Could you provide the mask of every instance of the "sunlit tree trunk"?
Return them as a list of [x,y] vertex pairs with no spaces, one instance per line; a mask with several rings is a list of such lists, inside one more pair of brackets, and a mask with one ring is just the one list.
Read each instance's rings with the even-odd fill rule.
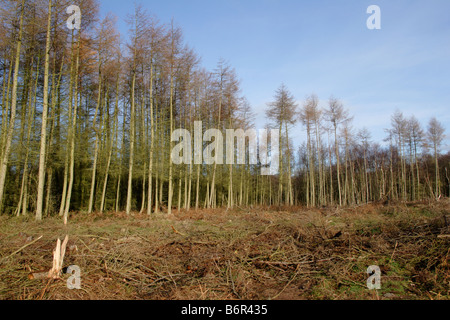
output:
[[46,165],[46,161],[45,157],[46,153],[47,132],[48,110],[48,94],[49,72],[50,47],[51,41],[51,32],[52,10],[52,0],[49,0],[48,9],[48,14],[45,56],[44,75],[43,102],[42,124],[41,129],[39,160],[39,167],[37,196],[36,213],[36,220],[42,220],[43,205],[44,189],[45,179]]
[[[5,140],[1,162],[0,169],[0,208],[2,207],[5,183],[8,163],[11,149],[11,145],[14,132],[16,115],[17,93],[19,74],[19,69],[22,41],[24,9],[25,0],[22,0],[19,27],[19,32],[16,50],[14,68],[14,77],[12,90],[10,116],[9,126],[7,126],[7,131],[5,135]],[[50,25],[50,21],[49,23],[47,37],[47,47],[49,51]],[[48,58],[46,59],[47,67],[47,88],[48,86]],[[4,111],[3,116],[3,121],[6,122],[6,114]],[[52,16],[49,12],[49,22]],[[49,9],[51,5],[51,1],[50,0]]]
[[75,66],[74,89],[74,95],[75,99],[73,107],[72,122],[69,129],[70,144],[69,163],[69,180],[68,184],[67,197],[65,203],[65,208],[63,218],[65,224],[67,224],[68,218],[71,202],[72,193],[74,181],[75,152],[75,143],[77,123],[78,105],[78,75],[79,69],[80,47],[80,39],[78,38],[77,50]]

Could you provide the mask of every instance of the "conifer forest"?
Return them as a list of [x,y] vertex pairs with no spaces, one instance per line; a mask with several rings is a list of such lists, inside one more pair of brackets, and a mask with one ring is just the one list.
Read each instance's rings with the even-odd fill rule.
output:
[[[149,299],[156,300],[377,299],[448,299],[450,295],[449,240],[450,212],[450,152],[448,146],[448,124],[430,105],[427,119],[396,107],[386,114],[382,137],[356,118],[345,96],[320,96],[280,80],[263,107],[256,107],[246,95],[238,68],[219,55],[215,67],[205,68],[201,51],[190,45],[178,21],[160,19],[147,2],[134,4],[124,21],[100,9],[108,0],[0,0],[0,299]],[[67,290],[65,268],[76,265],[81,269],[81,290]],[[368,266],[380,266],[383,286],[374,291],[366,288]]]

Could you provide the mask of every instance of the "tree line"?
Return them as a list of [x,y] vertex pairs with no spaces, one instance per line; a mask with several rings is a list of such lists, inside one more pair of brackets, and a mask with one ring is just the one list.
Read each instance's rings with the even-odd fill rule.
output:
[[[444,137],[443,125],[433,118],[425,131],[414,117],[407,119],[398,111],[392,117],[391,126],[387,131],[386,147],[373,142],[367,129],[354,132],[350,115],[338,99],[330,98],[327,108],[320,108],[319,98],[312,94],[300,106],[284,84],[276,91],[273,102],[268,103],[266,113],[270,128],[279,130],[281,139],[279,144],[280,168],[278,176],[260,176],[261,165],[173,164],[171,151],[175,145],[170,136],[175,129],[184,128],[193,132],[195,121],[202,121],[203,129],[250,129],[255,127],[255,116],[249,103],[242,94],[236,71],[224,60],[220,60],[214,70],[206,70],[194,50],[185,44],[181,29],[173,22],[163,23],[138,5],[127,21],[129,28],[126,42],[117,30],[115,17],[108,15],[100,20],[97,0],[80,0],[77,4],[82,11],[81,30],[68,29],[66,8],[72,4],[69,0],[3,0],[0,15],[0,101],[1,105],[0,212],[16,216],[34,214],[38,221],[49,215],[60,215],[67,222],[69,212],[135,211],[150,214],[164,210],[168,212],[193,209],[261,205],[305,205],[309,206],[348,205],[388,199],[415,200],[449,195],[449,176],[450,154],[444,155],[440,153]],[[294,125],[301,125],[307,133],[307,140],[296,151],[290,133]]]

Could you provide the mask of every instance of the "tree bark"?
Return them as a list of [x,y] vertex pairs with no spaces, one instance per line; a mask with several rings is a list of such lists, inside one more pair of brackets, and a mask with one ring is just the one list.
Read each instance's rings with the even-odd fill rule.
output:
[[51,39],[51,32],[52,10],[52,0],[49,0],[48,11],[48,21],[46,41],[44,74],[43,103],[42,125],[41,128],[41,137],[39,159],[38,189],[36,209],[36,220],[42,220],[43,203],[44,189],[45,179],[46,165],[46,161],[45,157],[46,153],[47,132],[48,104],[48,93],[49,71],[49,59]]
[[[0,173],[0,208],[2,207],[3,201],[4,189],[7,171],[7,169],[11,148],[12,140],[14,132],[16,115],[17,93],[19,73],[20,56],[22,43],[23,24],[24,14],[24,6],[25,0],[22,0],[20,17],[19,34],[17,42],[14,69],[14,78],[13,82],[12,95],[9,126],[7,130],[5,143],[4,147],[3,156],[1,160]],[[5,119],[6,113],[3,113]],[[50,28],[50,22],[49,24],[48,31]],[[49,30],[47,36],[49,37]],[[47,72],[47,79],[48,77],[48,70]],[[48,42],[47,45],[48,48]]]

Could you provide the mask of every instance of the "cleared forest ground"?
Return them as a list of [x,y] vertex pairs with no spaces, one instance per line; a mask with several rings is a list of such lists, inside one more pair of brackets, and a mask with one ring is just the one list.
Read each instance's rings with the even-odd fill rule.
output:
[[[286,300],[305,299],[450,299],[450,238],[441,236],[448,233],[443,216],[450,213],[450,202],[446,200],[441,202],[380,205],[376,204],[342,209],[333,208],[313,209],[298,208],[214,210],[176,213],[169,217],[165,213],[150,217],[136,214],[129,217],[123,214],[86,215],[81,213],[72,215],[67,228],[63,227],[60,218],[48,218],[39,224],[31,218],[16,218],[0,217],[0,299],[146,299],[221,300],[240,299],[255,300],[278,299]],[[64,265],[78,265],[81,269],[81,290],[69,290],[66,285],[67,275],[55,281],[29,279],[30,273],[49,270],[52,266],[52,254],[58,237],[63,239],[67,233],[70,237]],[[372,265],[380,266],[382,273],[382,290],[368,291],[366,269]],[[30,245],[15,253],[26,244]]]

